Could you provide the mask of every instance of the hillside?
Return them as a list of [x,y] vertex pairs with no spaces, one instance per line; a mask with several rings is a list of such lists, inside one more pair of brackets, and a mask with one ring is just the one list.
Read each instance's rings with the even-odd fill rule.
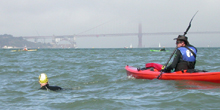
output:
[[21,37],[13,37],[12,35],[4,34],[5,35],[0,35],[0,48],[3,48],[5,46],[10,47],[8,46],[15,48],[24,48],[22,47],[27,46],[29,48],[51,48],[52,46],[52,45],[48,43],[49,44],[39,43],[40,42],[36,43],[32,42],[26,40]]

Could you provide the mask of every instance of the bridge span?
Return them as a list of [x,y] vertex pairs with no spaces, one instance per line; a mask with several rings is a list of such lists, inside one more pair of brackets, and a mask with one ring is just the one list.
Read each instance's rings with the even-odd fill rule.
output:
[[[66,41],[70,43],[66,45],[71,48],[75,48],[76,47],[76,43],[75,38],[86,37],[113,37],[130,36],[138,36],[138,48],[142,48],[142,36],[150,36],[155,35],[153,36],[160,35],[180,35],[184,33],[182,32],[164,32],[148,33],[142,33],[142,28],[141,24],[139,24],[138,29],[138,33],[123,33],[107,34],[89,34],[73,35],[67,35],[51,36],[19,36],[21,37],[28,40],[29,39],[35,40],[33,41],[36,42],[40,39],[43,39],[45,43],[45,39],[51,39],[53,40],[49,43],[56,46],[60,46],[59,42],[64,41]],[[190,32],[190,34],[220,34],[220,31],[213,31],[211,32]],[[63,43],[62,45],[64,45]]]

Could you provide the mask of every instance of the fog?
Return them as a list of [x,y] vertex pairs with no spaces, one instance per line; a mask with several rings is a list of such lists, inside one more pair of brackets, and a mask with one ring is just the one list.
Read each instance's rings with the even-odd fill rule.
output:
[[[197,10],[199,11],[193,20],[192,25],[187,35],[191,44],[198,47],[204,47],[208,46],[219,47],[220,34],[193,34],[189,32],[197,32],[220,31],[220,10],[219,6],[220,2],[219,0],[149,0],[77,0],[64,0],[66,1],[58,0],[1,0],[0,5],[0,34],[10,34],[14,36],[45,36],[72,35],[95,34],[133,33],[138,33],[138,24],[142,23],[142,32],[145,33],[170,32],[184,32],[188,26],[190,20]],[[138,43],[138,36],[110,36],[106,37],[76,37],[77,48],[122,48],[126,46],[133,45],[133,47],[137,47]],[[152,35],[150,36],[143,36],[142,41],[143,46],[148,47],[158,47],[159,42],[162,46],[169,47],[175,47],[175,42],[173,38],[179,35]]]

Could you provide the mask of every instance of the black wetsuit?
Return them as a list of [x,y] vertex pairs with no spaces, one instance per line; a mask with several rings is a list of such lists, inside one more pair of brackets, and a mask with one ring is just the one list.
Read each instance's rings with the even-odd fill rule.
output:
[[58,86],[49,86],[49,84],[46,85],[41,87],[40,89],[45,90],[47,90],[48,89],[53,91],[62,90],[62,88]]
[[[180,51],[180,50],[177,49],[176,53],[174,54],[174,58],[172,64],[167,67],[164,71],[166,72],[170,72],[174,67],[175,69],[175,71],[180,71],[190,69],[194,69],[195,67],[196,61],[194,62],[188,62],[183,60],[182,55]],[[193,46],[191,45],[187,45],[188,47],[191,46],[189,47],[194,47],[196,50],[197,53],[197,49]]]

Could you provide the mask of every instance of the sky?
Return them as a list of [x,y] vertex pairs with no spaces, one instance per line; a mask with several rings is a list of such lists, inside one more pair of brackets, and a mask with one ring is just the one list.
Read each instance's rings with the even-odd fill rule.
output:
[[[140,22],[142,25],[142,32],[145,33],[170,32],[181,32],[178,34],[183,34],[188,26],[193,15],[198,11],[197,15],[193,19],[191,27],[187,34],[189,42],[196,47],[207,47],[208,45],[211,47],[219,47],[220,34],[190,34],[190,32],[213,32],[215,31],[220,32],[220,6],[219,8],[220,0],[0,0],[0,34],[9,34],[15,36],[56,36],[63,35],[104,34],[127,33],[138,33],[138,26]],[[128,47],[132,44],[133,48],[138,46],[138,36],[110,36],[108,37],[86,37],[76,38],[76,43],[78,48],[119,48]],[[159,43],[163,46],[168,47],[175,47],[175,41],[172,39],[179,35],[150,35],[148,36],[143,36],[142,41],[143,46],[148,47],[158,47]]]

